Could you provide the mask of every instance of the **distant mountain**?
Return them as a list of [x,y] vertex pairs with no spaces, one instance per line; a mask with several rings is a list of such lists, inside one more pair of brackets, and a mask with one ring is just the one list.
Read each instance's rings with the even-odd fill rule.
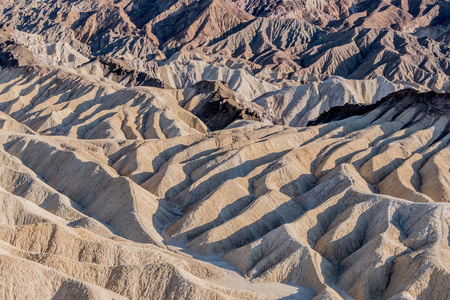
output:
[[[368,1],[355,3],[342,1],[227,1],[223,0],[193,1],[121,1],[112,3],[107,1],[66,1],[56,0],[37,3],[33,0],[16,3],[4,2],[0,22],[8,26],[31,33],[41,34],[47,43],[66,42],[85,56],[107,55],[129,59],[167,59],[178,51],[195,51],[234,61],[240,57],[254,73],[262,74],[268,71],[271,77],[300,81],[320,80],[333,75],[351,79],[372,79],[381,75],[397,83],[411,82],[436,91],[448,90],[450,70],[449,49],[446,36],[450,25],[449,21],[450,7],[447,1],[435,1],[429,4],[418,2],[390,4],[382,1]],[[305,15],[314,16],[328,21],[313,21]]]

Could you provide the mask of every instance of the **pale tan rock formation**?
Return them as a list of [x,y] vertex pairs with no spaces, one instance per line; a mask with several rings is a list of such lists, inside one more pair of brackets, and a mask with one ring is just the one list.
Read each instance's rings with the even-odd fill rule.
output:
[[0,299],[447,299],[450,294],[450,95],[450,79],[448,1],[387,1],[193,0],[82,0],[18,1],[0,0],[0,221]]
[[[59,297],[155,299],[195,298],[240,299],[276,299],[286,297],[302,299],[347,299],[403,298],[436,299],[448,294],[450,250],[448,241],[450,225],[448,147],[450,137],[448,121],[449,95],[431,93],[422,94],[409,90],[392,94],[370,108],[362,115],[346,116],[351,110],[344,106],[336,121],[300,128],[267,125],[252,121],[237,121],[224,130],[165,139],[141,140],[101,139],[77,139],[62,136],[40,135],[7,115],[1,131],[0,222],[1,272],[2,296],[26,297],[33,292],[38,298]],[[25,268],[27,272],[16,274],[12,268]],[[29,282],[23,278],[32,278],[32,289],[24,288]]]
[[146,87],[127,88],[112,81],[105,82],[105,78],[79,74],[70,69],[41,67],[10,68],[1,71],[0,87],[2,91],[0,109],[38,133],[57,135],[64,135],[77,138],[104,138],[137,139],[163,138],[204,132],[208,129],[197,117],[180,107],[177,102],[181,100],[181,91]]
[[253,100],[253,102],[263,107],[269,117],[276,124],[280,124],[292,126],[305,126],[310,121],[316,119],[319,115],[333,107],[337,106],[341,106],[347,103],[354,104],[371,104],[380,100],[385,96],[395,91],[407,88],[407,86],[400,84],[394,84],[383,77],[379,77],[369,80],[347,80],[341,77],[332,77],[327,80],[305,84],[297,86],[286,87],[273,92],[266,93]]

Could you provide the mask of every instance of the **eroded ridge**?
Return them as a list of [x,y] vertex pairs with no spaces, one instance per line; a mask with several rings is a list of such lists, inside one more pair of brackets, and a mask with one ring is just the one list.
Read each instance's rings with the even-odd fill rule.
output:
[[[420,93],[411,90],[394,93],[368,108],[362,115],[345,116],[354,110],[343,107],[338,120],[302,128],[264,125],[253,121],[238,121],[221,131],[153,140],[85,139],[41,135],[8,115],[2,114],[1,150],[2,172],[0,178],[2,198],[1,262],[6,266],[23,266],[54,278],[51,285],[41,286],[38,280],[33,290],[48,295],[84,292],[94,297],[153,297],[280,298],[282,293],[305,297],[370,299],[380,297],[438,298],[449,293],[450,162],[449,141],[449,98],[448,94]],[[3,294],[29,295],[19,281]],[[8,282],[9,271],[2,271],[0,277]],[[297,293],[285,285],[281,287],[277,283],[296,285]],[[223,267],[237,269],[245,277]],[[157,280],[158,286],[145,284]]]

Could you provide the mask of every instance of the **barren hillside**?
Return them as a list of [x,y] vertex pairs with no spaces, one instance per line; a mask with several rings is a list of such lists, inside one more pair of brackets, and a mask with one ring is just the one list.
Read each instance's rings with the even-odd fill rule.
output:
[[450,92],[449,1],[425,1],[175,0],[48,0],[0,1],[0,299],[412,299],[450,299]]

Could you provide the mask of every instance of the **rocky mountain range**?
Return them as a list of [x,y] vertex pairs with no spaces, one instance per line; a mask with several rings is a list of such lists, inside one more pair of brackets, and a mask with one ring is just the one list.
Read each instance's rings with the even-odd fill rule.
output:
[[445,0],[363,1],[341,0],[0,0],[0,267],[0,299],[440,299],[450,299],[450,1]]

